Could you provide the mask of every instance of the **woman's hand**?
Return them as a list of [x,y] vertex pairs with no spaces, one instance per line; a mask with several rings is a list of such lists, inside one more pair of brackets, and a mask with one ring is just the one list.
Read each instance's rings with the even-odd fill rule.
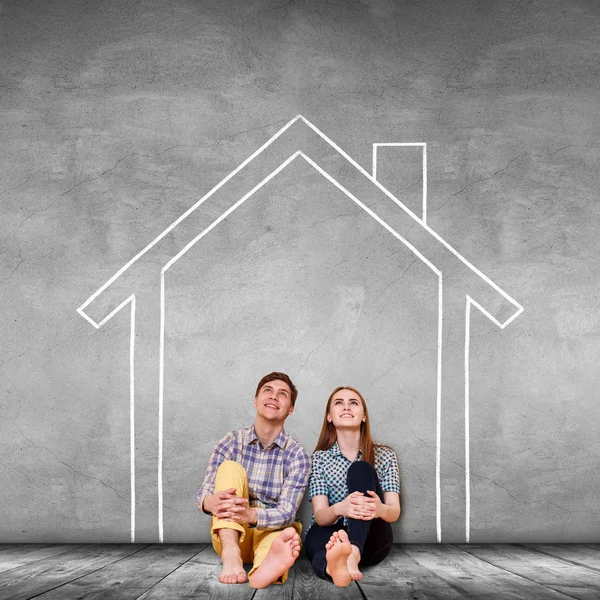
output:
[[364,511],[364,502],[366,498],[361,492],[355,491],[347,496],[344,500],[334,505],[336,515],[346,517],[357,519],[361,519]]
[[362,517],[366,520],[371,520],[377,518],[381,518],[385,511],[385,505],[374,491],[368,490],[367,493],[370,497],[364,497],[364,505],[365,517]]

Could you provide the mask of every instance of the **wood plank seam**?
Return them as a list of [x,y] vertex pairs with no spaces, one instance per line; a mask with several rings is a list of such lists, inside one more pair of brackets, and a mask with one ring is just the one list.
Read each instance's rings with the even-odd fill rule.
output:
[[30,597],[28,600],[32,600],[47,593],[57,589],[103,569],[135,554],[144,550],[153,544],[148,544],[148,545],[125,556],[118,558],[112,562],[87,572],[79,576],[69,580],[61,582],[60,584],[50,588],[44,590]]
[[580,600],[575,596],[573,596],[563,591],[560,591],[553,588],[545,585],[527,577],[509,570],[486,559],[476,555],[470,552],[464,548],[458,548],[456,545],[457,549],[464,551],[475,558],[484,562],[495,568],[503,571],[517,577],[546,589],[550,590],[554,593],[563,594],[565,597],[572,598],[575,600]]
[[[430,568],[415,561],[414,561],[418,566],[425,569],[431,573],[431,574],[447,584],[451,588],[459,594],[464,596],[465,590],[461,587],[453,583],[453,581],[444,577],[437,572]],[[398,544],[397,546],[402,550],[402,544]]]
[[[7,569],[1,570],[0,573],[3,574],[8,573],[12,570],[27,565],[34,565],[39,562],[45,560],[49,558],[57,557],[62,555],[73,551],[73,548],[70,548],[52,555],[51,556],[47,556],[25,563],[21,565],[16,565]],[[77,545],[77,552],[80,548],[84,548],[95,545],[93,544],[83,544],[81,545]],[[53,545],[49,545],[50,548]]]
[[[157,585],[180,568],[185,564],[206,550],[209,546],[208,544],[203,548],[178,565],[168,573],[161,578],[161,579],[157,581],[136,598],[136,600],[140,598],[145,594],[146,594]],[[155,543],[151,546],[156,545]]]
[[541,550],[536,548],[530,547],[526,544],[516,544],[514,545],[519,546],[529,551],[550,557],[561,561],[567,563],[594,571],[600,573],[600,568],[593,567],[584,563],[571,559],[567,559],[547,551]]

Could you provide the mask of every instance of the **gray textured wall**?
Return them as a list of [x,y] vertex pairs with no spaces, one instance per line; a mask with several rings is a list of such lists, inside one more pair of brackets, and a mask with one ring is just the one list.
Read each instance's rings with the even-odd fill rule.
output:
[[[225,431],[251,422],[253,386],[266,371],[286,370],[301,388],[297,409],[286,428],[310,450],[315,444],[328,392],[339,383],[357,386],[369,401],[375,438],[392,445],[400,457],[404,513],[395,528],[398,541],[436,541],[465,541],[468,514],[471,541],[597,541],[599,536],[598,247],[600,8],[595,1],[418,2],[378,0],[316,2],[275,0],[220,2],[25,0],[0,2],[1,253],[0,268],[0,536],[3,541],[129,541],[131,534],[130,385],[135,384],[135,540],[157,541],[161,509],[165,541],[207,540],[207,522],[192,503],[210,450]],[[428,158],[428,232],[300,120],[89,304],[86,314],[98,323],[132,294],[137,298],[97,329],[76,311],[96,290],[296,115],[303,115],[370,173],[373,142],[426,142]],[[300,156],[183,254],[164,274],[164,346],[160,354],[161,269],[207,226],[299,148],[422,252],[443,277],[442,395],[437,411],[439,279],[433,269]],[[422,184],[420,149],[393,149],[380,155],[378,177],[405,204],[420,215]],[[431,236],[432,230],[526,310],[503,329],[473,307],[470,324],[468,432],[465,419],[465,294],[470,294],[503,323],[516,310]],[[440,507],[436,508],[436,423],[440,422]],[[159,499],[158,448],[162,448],[162,509]],[[465,438],[468,433],[470,465],[466,463]]]

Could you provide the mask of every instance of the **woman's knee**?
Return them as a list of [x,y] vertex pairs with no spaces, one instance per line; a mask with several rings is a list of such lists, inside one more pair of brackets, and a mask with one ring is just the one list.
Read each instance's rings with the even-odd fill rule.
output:
[[375,491],[376,489],[378,479],[376,470],[371,464],[365,461],[356,461],[349,467],[347,475],[347,482],[349,491],[362,491],[371,490]]

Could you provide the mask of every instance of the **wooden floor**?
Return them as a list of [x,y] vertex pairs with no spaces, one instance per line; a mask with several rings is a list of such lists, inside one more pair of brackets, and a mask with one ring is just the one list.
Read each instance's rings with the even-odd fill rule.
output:
[[382,600],[413,599],[417,600],[466,598],[471,599],[600,599],[600,544],[564,545],[529,544],[523,545],[398,545],[381,565],[364,569],[365,579],[341,590],[315,576],[306,558],[302,556],[294,566],[286,583],[255,591],[247,585],[224,585],[217,582],[220,561],[211,547],[205,544],[193,545],[25,545],[0,545],[0,600],[50,599],[63,600],[88,599],[144,600],[185,599],[230,599],[257,600],[272,598],[285,600],[314,599]]

